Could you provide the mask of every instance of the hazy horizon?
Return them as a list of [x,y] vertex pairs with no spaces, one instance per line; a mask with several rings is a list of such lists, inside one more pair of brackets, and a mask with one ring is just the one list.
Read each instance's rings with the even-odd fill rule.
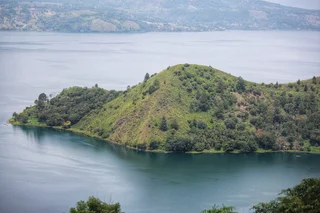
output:
[[297,0],[264,0],[266,1],[276,3],[287,6],[303,8],[308,9],[319,10],[320,8],[320,1],[318,0],[303,0],[305,1]]

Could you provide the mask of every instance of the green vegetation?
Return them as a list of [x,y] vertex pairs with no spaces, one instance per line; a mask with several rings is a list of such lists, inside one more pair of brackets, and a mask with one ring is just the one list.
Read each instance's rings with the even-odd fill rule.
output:
[[13,118],[14,122],[18,122],[24,124],[31,122],[31,124],[35,123],[44,124],[48,126],[61,126],[65,128],[70,128],[70,126],[75,124],[79,122],[86,114],[95,110],[99,110],[103,104],[117,97],[121,93],[114,91],[107,91],[98,87],[96,84],[95,87],[89,88],[73,87],[63,90],[60,94],[53,98],[49,100],[46,94],[42,93],[35,102],[35,106],[26,108],[23,113],[17,114],[15,111],[13,114]]
[[296,212],[311,213],[315,213],[319,212],[320,206],[320,179],[313,178],[309,179],[305,179],[298,185],[293,188],[286,189],[281,192],[279,197],[273,200],[268,203],[261,203],[253,207],[254,213],[270,213],[268,212],[276,213],[280,213],[287,212],[292,213]]
[[121,211],[121,207],[119,203],[113,204],[108,204],[104,202],[103,202],[99,199],[92,196],[88,198],[88,201],[81,201],[77,202],[77,204],[75,208],[71,208],[70,211],[70,213],[122,213]]
[[220,209],[219,206],[215,205],[210,209],[208,210],[204,210],[200,213],[238,213],[234,210],[236,209],[232,206],[225,206],[223,205]]
[[124,92],[108,91],[96,87],[90,88],[73,87],[62,91],[58,96],[49,100],[44,93],[40,95],[34,106],[29,107],[20,114],[14,113],[11,122],[15,124],[54,126],[121,144],[131,148],[142,150],[151,150],[175,152],[223,152],[288,151],[301,151],[319,153],[320,137],[320,85],[320,78],[314,77],[309,80],[286,84],[259,84],[246,81],[240,77],[238,78],[213,68],[205,66],[184,64],[170,67],[158,74],[151,75],[147,74],[142,82],[135,86],[129,87]]
[[[280,196],[274,200],[273,200],[268,203],[260,203],[252,207],[253,213],[285,213],[283,212],[292,213],[318,213],[320,208],[320,178],[311,178],[309,179],[303,179],[301,183],[292,188],[284,190],[279,194]],[[230,207],[224,206],[221,208],[215,205],[209,210],[205,210],[201,213],[237,213],[234,208],[235,207]]]
[[[285,213],[283,212],[292,213],[318,213],[320,208],[320,178],[310,178],[308,179],[303,179],[301,183],[292,188],[287,189],[282,191],[276,199],[271,201],[267,203],[260,203],[252,207],[253,213]],[[93,197],[89,197],[88,202],[82,201],[78,201],[76,208],[71,208],[69,213],[121,213],[120,203],[113,204],[109,204],[102,202],[97,198]],[[237,213],[234,207],[230,206],[224,206],[220,207],[215,205],[210,209],[204,210],[200,213]]]

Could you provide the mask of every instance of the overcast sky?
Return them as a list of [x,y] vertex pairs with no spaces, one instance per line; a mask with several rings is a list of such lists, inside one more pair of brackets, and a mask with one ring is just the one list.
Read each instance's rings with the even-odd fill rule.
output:
[[277,3],[288,6],[299,7],[309,9],[320,9],[320,0],[264,0],[267,1]]

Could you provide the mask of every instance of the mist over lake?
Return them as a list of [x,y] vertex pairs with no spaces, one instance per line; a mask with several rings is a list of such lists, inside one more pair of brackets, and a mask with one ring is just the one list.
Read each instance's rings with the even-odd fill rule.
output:
[[320,155],[285,153],[249,154],[204,154],[198,155],[145,153],[130,150],[101,141],[57,130],[31,127],[14,127],[5,124],[12,114],[33,103],[40,93],[56,94],[64,88],[77,85],[90,87],[96,84],[106,89],[123,89],[141,82],[146,72],[151,74],[162,70],[171,65],[182,63],[211,65],[211,66],[251,81],[270,83],[283,83],[306,79],[320,75],[320,32],[291,32],[269,31],[263,32],[241,31],[223,31],[222,32],[188,33],[105,34],[76,34],[20,32],[0,32],[0,208],[0,212],[66,212],[79,200],[94,195],[106,201],[120,202],[124,211],[129,213],[186,212],[198,212],[215,204],[235,205],[240,212],[247,212],[251,206],[261,201],[268,201],[275,198],[282,189],[296,185],[305,177],[320,177]]

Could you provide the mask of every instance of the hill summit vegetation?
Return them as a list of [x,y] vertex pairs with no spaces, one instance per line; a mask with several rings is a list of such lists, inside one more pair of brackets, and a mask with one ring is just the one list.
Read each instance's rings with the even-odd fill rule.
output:
[[266,150],[276,151],[285,150],[319,152],[320,138],[320,96],[320,81],[319,77],[287,84],[259,84],[247,81],[240,77],[236,77],[208,66],[182,64],[170,67],[160,73],[151,75],[147,74],[142,82],[123,91],[107,91],[97,86],[90,88],[72,87],[64,90],[58,95],[50,99],[44,94],[40,94],[34,106],[28,107],[20,114],[14,113],[10,123],[17,125],[23,125],[52,126],[91,136],[123,145],[134,149],[152,151],[187,152],[252,152]]

